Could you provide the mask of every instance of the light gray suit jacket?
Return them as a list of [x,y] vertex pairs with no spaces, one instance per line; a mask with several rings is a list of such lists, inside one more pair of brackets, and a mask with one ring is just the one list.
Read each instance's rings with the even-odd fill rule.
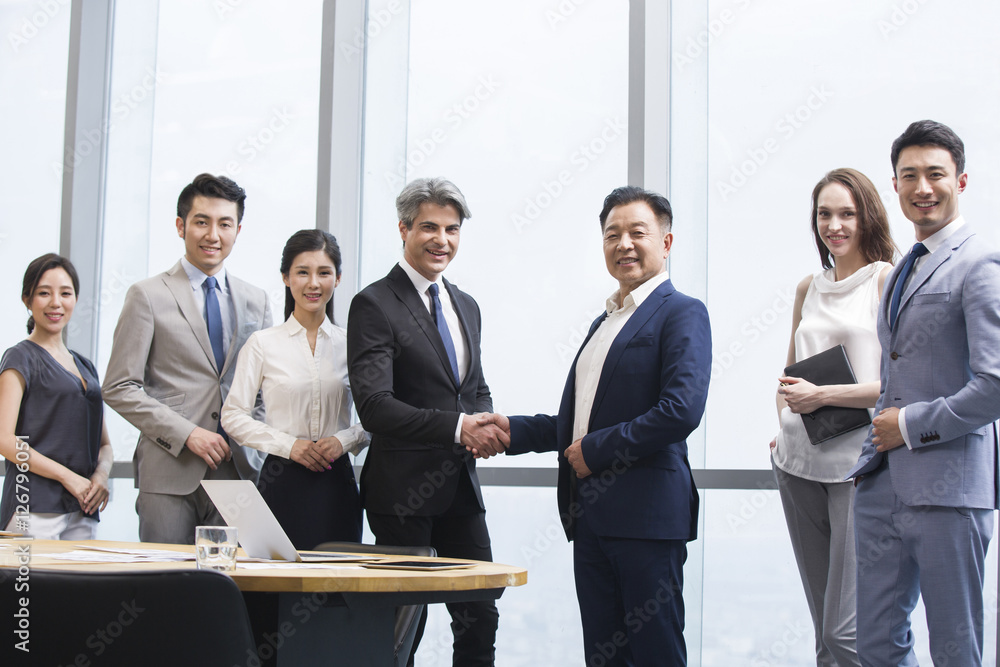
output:
[[[102,387],[104,401],[141,432],[134,458],[136,485],[143,492],[184,495],[194,492],[209,469],[204,460],[186,448],[184,443],[196,426],[215,433],[222,404],[230,388],[240,348],[254,331],[272,326],[267,293],[227,273],[236,322],[221,374],[216,365],[204,318],[196,304],[187,274],[179,261],[168,271],[135,283],[129,288],[114,335],[112,351]],[[260,466],[259,453],[231,442],[232,460],[221,465],[215,476],[256,480]]]
[[[878,333],[882,349],[881,368],[881,394],[874,412],[890,407],[905,408],[905,424],[913,450],[903,445],[888,452],[893,489],[905,504],[990,509],[997,508],[997,448],[995,420],[1000,419],[1000,254],[979,238],[966,224],[931,255],[910,279],[901,300],[895,329],[889,330],[888,311],[893,287],[903,262],[899,263],[886,281],[878,321]],[[859,461],[846,478],[870,473],[879,466],[885,454],[876,451],[869,433]]]

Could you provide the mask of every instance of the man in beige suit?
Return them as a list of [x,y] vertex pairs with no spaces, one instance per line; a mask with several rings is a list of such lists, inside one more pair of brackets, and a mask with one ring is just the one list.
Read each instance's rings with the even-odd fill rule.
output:
[[134,458],[140,540],[151,542],[193,544],[195,526],[225,523],[200,485],[201,479],[257,479],[260,463],[257,453],[230,442],[219,425],[219,412],[230,387],[240,348],[253,332],[272,325],[267,293],[227,273],[223,266],[241,228],[246,192],[230,179],[202,173],[183,189],[178,199],[176,228],[185,245],[185,256],[168,271],[141,281],[129,288],[114,336],[113,348],[102,387],[105,402],[141,431]]

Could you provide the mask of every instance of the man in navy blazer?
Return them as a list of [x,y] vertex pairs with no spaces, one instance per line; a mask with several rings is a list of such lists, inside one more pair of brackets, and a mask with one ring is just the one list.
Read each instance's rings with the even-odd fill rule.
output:
[[567,536],[574,542],[574,568],[583,629],[587,665],[686,665],[682,587],[687,542],[696,538],[699,500],[688,462],[686,438],[699,425],[705,408],[711,365],[711,332],[705,305],[675,290],[664,268],[672,243],[672,212],[666,197],[634,187],[620,187],[607,196],[600,217],[607,268],[620,287],[607,301],[607,312],[595,321],[569,372],[558,415],[510,417],[510,453],[559,451],[558,505]]
[[1000,414],[1000,254],[974,233],[959,214],[958,197],[967,184],[963,143],[950,128],[931,120],[912,123],[892,146],[893,181],[903,213],[913,223],[918,244],[887,278],[879,312],[878,333],[882,347],[881,390],[871,431],[858,463],[848,476],[856,478],[855,525],[858,562],[857,625],[858,656],[863,665],[917,665],[909,616],[921,594],[926,608],[931,652],[935,665],[981,665],[983,646],[983,595],[984,559],[993,530],[993,509],[997,507],[997,446],[995,421]]

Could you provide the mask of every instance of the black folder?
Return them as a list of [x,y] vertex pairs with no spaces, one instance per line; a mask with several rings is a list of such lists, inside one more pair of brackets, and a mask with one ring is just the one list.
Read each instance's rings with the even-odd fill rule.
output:
[[[802,378],[816,385],[853,384],[857,383],[843,344],[832,348],[786,367],[784,371],[785,376]],[[811,444],[817,445],[830,439],[870,424],[871,418],[868,409],[831,406],[825,406],[811,413],[801,415],[808,436]]]

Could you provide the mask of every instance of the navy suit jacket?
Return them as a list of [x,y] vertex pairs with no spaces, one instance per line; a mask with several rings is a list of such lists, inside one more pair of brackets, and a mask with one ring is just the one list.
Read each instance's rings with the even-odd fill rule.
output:
[[[582,450],[584,458],[593,475],[579,480],[562,453],[572,442],[577,356],[570,370],[557,416],[542,415],[511,417],[511,444],[508,454],[548,451],[559,451],[558,504],[568,539],[574,539],[574,522],[584,515],[597,534],[604,537],[692,540],[696,538],[699,498],[688,463],[686,438],[700,423],[705,407],[711,369],[711,335],[708,314],[704,304],[675,290],[669,279],[655,289],[635,311],[612,344],[601,373]],[[604,319],[603,315],[593,322],[581,352]]]
[[888,305],[902,262],[892,271],[885,284],[878,322],[878,334],[882,348],[881,369],[881,394],[874,411],[891,407],[906,408],[905,421],[913,449],[903,445],[885,453],[877,452],[869,434],[858,462],[846,478],[867,474],[877,468],[888,454],[893,489],[905,504],[991,509],[997,506],[997,446],[994,420],[1000,417],[1000,254],[981,240],[967,224],[947,239],[911,277],[902,296],[895,329],[888,328]]

